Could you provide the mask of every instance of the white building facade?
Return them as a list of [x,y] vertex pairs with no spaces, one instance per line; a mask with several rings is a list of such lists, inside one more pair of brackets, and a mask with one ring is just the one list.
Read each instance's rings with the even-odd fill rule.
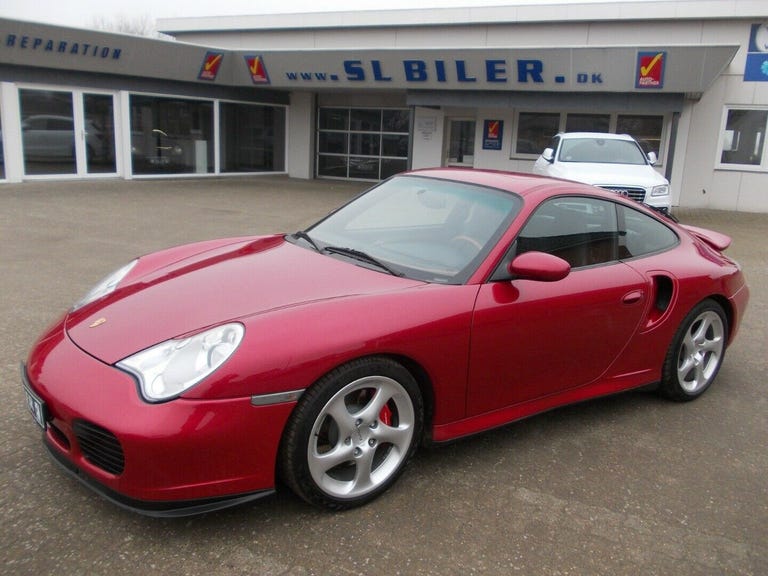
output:
[[[656,168],[672,182],[673,205],[768,213],[768,4],[762,0],[702,0],[514,6],[507,7],[177,19],[160,21],[160,29],[178,39],[176,43],[48,28],[0,19],[0,117],[3,136],[5,182],[47,177],[149,177],[283,172],[293,177],[379,180],[406,169],[439,166],[459,166],[528,172],[556,132],[591,131],[630,133],[661,159]],[[30,158],[36,150],[31,125],[42,116],[67,116],[72,108],[74,166],[64,175],[37,168]],[[89,159],[97,157],[93,135],[111,122],[115,149],[101,158],[114,157],[106,172],[90,174]],[[64,96],[63,112],[44,114],[45,91]],[[68,42],[62,55],[56,43]]]

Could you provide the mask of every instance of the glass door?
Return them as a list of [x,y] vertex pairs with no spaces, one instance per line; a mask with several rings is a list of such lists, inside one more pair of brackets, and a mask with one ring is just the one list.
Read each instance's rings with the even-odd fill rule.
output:
[[475,133],[475,121],[464,119],[448,119],[447,124],[447,146],[445,162],[445,166],[460,166],[471,167],[474,165]]
[[77,174],[74,116],[73,111],[73,96],[71,92],[63,92],[48,90],[21,89],[19,93],[21,112],[22,146],[24,159],[24,174],[30,176],[53,174]]
[[19,89],[21,114],[22,144],[24,163],[24,172],[26,176],[110,174],[116,174],[114,120],[114,102],[112,94],[90,94],[77,91],[68,91],[29,89]]
[[88,174],[116,174],[114,106],[114,100],[112,94],[92,94],[86,93],[82,95],[84,118],[84,124],[81,135],[85,145],[84,149],[86,170]]

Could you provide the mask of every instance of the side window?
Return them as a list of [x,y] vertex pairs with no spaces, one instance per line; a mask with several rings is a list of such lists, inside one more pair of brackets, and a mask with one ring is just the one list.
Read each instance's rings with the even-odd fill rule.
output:
[[532,216],[517,238],[515,256],[530,251],[539,251],[549,253],[565,260],[574,268],[604,264],[618,260],[618,242],[619,236],[615,204],[608,201],[583,197],[562,197],[547,201]]
[[662,251],[676,246],[679,240],[676,234],[669,228],[662,223],[647,215],[628,207],[620,206],[619,211],[620,228],[622,232],[619,238],[619,256],[623,259],[632,258]]

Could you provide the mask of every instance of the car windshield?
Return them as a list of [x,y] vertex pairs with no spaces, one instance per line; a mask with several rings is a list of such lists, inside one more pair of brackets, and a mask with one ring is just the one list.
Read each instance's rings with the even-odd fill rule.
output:
[[354,259],[358,264],[423,281],[455,284],[464,283],[487,255],[519,210],[521,199],[514,194],[487,187],[445,180],[410,175],[391,178],[341,208],[305,232],[294,235],[294,239],[312,240],[315,249],[332,256]]
[[641,149],[634,141],[595,138],[575,138],[562,140],[559,156],[560,162],[599,163],[620,164],[643,165],[647,163],[646,158]]

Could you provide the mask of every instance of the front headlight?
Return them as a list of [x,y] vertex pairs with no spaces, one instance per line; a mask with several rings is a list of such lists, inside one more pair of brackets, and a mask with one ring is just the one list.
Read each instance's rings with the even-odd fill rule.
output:
[[245,329],[240,323],[229,323],[187,338],[170,340],[138,353],[117,363],[118,367],[132,374],[138,379],[143,397],[150,402],[158,402],[171,399],[181,394],[208,376],[224,363],[235,351],[243,339]]
[[102,280],[95,286],[81,299],[73,306],[72,310],[74,311],[112,292],[120,282],[131,270],[136,264],[138,260],[133,261],[114,272]]
[[669,185],[664,185],[656,186],[652,188],[651,196],[664,196],[669,194]]

